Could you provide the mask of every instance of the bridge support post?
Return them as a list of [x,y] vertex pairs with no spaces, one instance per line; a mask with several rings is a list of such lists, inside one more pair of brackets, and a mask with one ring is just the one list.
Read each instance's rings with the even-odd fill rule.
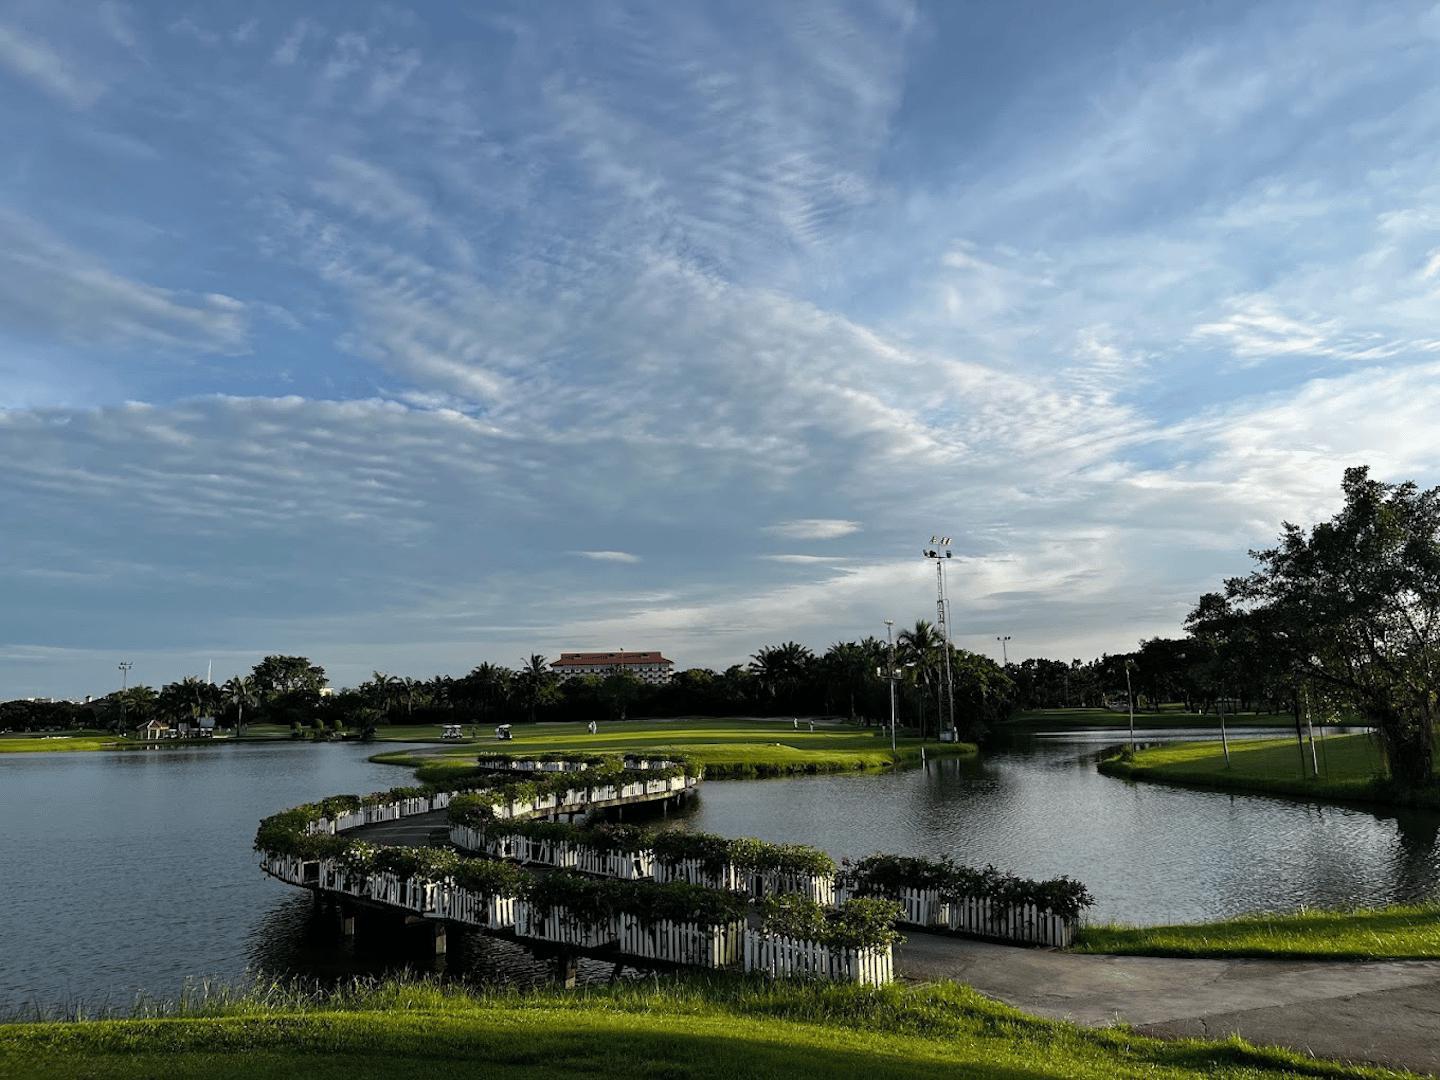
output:
[[564,989],[573,989],[577,986],[578,974],[578,956],[573,953],[561,953],[554,958],[555,976],[556,980]]
[[447,951],[447,927],[445,922],[441,921],[437,921],[433,924],[434,936],[434,951],[436,956],[444,956]]
[[354,939],[356,932],[356,919],[355,908],[342,904],[339,909],[341,934],[348,939]]

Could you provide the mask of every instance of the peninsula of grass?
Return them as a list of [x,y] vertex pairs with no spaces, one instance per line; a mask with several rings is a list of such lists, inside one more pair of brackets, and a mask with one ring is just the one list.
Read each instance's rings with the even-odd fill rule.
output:
[[[1099,708],[1059,708],[1022,711],[1001,725],[1001,730],[1051,731],[1085,730],[1129,730],[1128,712]],[[1136,730],[1164,730],[1198,728],[1215,729],[1218,738],[1220,719],[1216,713],[1194,713],[1178,707],[1135,713]],[[1225,716],[1227,726],[1239,728],[1278,728],[1294,730],[1294,715],[1286,713],[1242,712]]]
[[389,983],[317,996],[273,988],[229,1001],[210,1001],[140,1019],[0,1024],[0,1074],[50,1080],[79,1077],[124,1080],[161,1076],[243,1080],[303,1076],[313,1080],[435,1080],[448,1077],[518,1078],[648,1076],[700,1078],[888,1077],[1098,1080],[1124,1076],[1164,1078],[1394,1077],[1406,1074],[1317,1060],[1288,1051],[1256,1048],[1241,1041],[1156,1040],[1117,1029],[1094,1030],[1033,1018],[952,983],[866,989],[799,983],[766,984],[738,977],[714,976],[588,990],[475,993],[428,983]]
[[1307,910],[1286,914],[1257,914],[1205,924],[1134,927],[1115,925],[1082,926],[1074,946],[1075,952],[1182,957],[1363,960],[1440,958],[1440,902],[1354,910]]
[[803,723],[797,731],[790,721],[737,719],[691,719],[687,720],[640,720],[605,724],[594,736],[580,723],[547,724],[515,728],[512,741],[486,739],[423,751],[391,751],[375,755],[371,761],[413,767],[422,781],[438,781],[462,776],[473,767],[478,754],[491,750],[514,754],[566,751],[605,753],[683,754],[704,765],[707,779],[750,778],[877,769],[920,762],[922,744],[928,756],[974,755],[977,749],[972,743],[923,743],[913,738],[900,739],[892,753],[887,731],[844,724],[818,724],[813,732]]
[[1440,808],[1440,785],[1417,791],[1399,788],[1384,779],[1380,750],[1372,736],[1365,734],[1326,736],[1317,741],[1316,756],[1320,764],[1320,776],[1310,776],[1310,751],[1308,740],[1302,752],[1295,739],[1232,741],[1227,764],[1221,742],[1185,743],[1161,748],[1140,750],[1131,758],[1124,755],[1101,762],[1098,767],[1106,775],[1136,780],[1211,788],[1222,788],[1330,800],[1376,803],[1423,808]]

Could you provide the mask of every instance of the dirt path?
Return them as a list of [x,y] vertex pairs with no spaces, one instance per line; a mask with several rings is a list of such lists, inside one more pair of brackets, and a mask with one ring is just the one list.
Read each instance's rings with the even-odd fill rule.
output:
[[1235,1033],[1256,1044],[1282,1046],[1324,1057],[1405,1068],[1440,1075],[1440,961],[1318,962],[1251,960],[1208,960],[1084,955],[1025,949],[934,935],[913,934],[897,951],[897,972],[907,980],[952,979],[1031,1013],[1093,1026],[1122,1022],[1147,1035],[1220,1038]]

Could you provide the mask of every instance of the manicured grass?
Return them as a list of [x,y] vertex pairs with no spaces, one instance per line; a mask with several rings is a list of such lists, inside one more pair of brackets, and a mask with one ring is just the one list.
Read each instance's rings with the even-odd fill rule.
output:
[[431,985],[393,984],[315,1001],[285,1001],[282,994],[160,1019],[33,1023],[0,1026],[0,1075],[57,1078],[205,1077],[209,1080],[303,1076],[312,1080],[595,1077],[643,1076],[708,1078],[889,1077],[1097,1080],[1114,1077],[1394,1077],[1396,1072],[1324,1062],[1286,1051],[1256,1049],[1243,1042],[1159,1041],[1116,1029],[1095,1031],[1030,1017],[951,983],[870,991],[797,983],[768,985],[736,977],[696,978],[568,993],[544,991],[473,996]]
[[1342,911],[1310,910],[1287,914],[1259,914],[1205,924],[1138,927],[1099,925],[1082,927],[1074,949],[1081,952],[1190,957],[1249,957],[1352,960],[1440,958],[1440,903]]
[[[1220,742],[1189,743],[1138,751],[1133,760],[1115,758],[1099,763],[1100,772],[1122,778],[1196,786],[1229,788],[1327,799],[1374,802],[1423,807],[1440,807],[1440,787],[1418,792],[1397,789],[1384,780],[1379,748],[1369,734],[1327,736],[1316,743],[1322,773],[1313,779],[1302,770],[1302,758],[1295,739],[1238,741],[1230,743],[1231,762],[1227,765]],[[1303,769],[1308,770],[1310,755],[1307,741]]]
[[90,751],[122,748],[132,740],[118,738],[112,734],[95,730],[77,730],[75,731],[43,733],[17,732],[0,736],[0,753],[20,753],[62,751]]
[[[1127,730],[1129,726],[1128,713],[1099,708],[1031,710],[1022,712],[1001,727],[1041,730],[1090,729]],[[1156,712],[1137,712],[1135,716],[1136,729],[1212,728],[1219,732],[1219,718],[1215,713],[1203,714],[1183,711],[1179,706]],[[1294,717],[1287,713],[1240,713],[1226,716],[1227,725],[1237,727],[1261,727],[1294,728]]]
[[[491,739],[452,745],[439,752],[389,752],[376,755],[373,761],[417,767],[422,779],[437,780],[472,767],[478,754],[490,750],[514,753],[559,751],[681,753],[703,763],[710,778],[732,778],[862,770],[918,762],[922,743],[914,739],[900,739],[895,753],[891,752],[887,732],[838,724],[818,724],[812,733],[804,723],[797,731],[789,721],[734,719],[694,719],[686,720],[634,721],[602,725],[598,733],[590,736],[583,724],[547,724],[528,727],[516,726],[514,739],[503,742]],[[927,755],[968,755],[977,752],[973,744],[943,744],[924,743]]]

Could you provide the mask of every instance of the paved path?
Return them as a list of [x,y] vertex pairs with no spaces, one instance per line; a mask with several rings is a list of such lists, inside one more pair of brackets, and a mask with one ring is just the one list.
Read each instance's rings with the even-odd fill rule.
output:
[[909,980],[952,979],[1032,1013],[1093,1026],[1122,1022],[1147,1035],[1219,1038],[1235,1033],[1256,1044],[1284,1046],[1323,1057],[1380,1064],[1440,1075],[1440,961],[1308,962],[1254,960],[1209,960],[1084,955],[1013,947],[914,932],[896,952],[897,972]]

